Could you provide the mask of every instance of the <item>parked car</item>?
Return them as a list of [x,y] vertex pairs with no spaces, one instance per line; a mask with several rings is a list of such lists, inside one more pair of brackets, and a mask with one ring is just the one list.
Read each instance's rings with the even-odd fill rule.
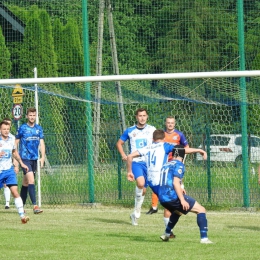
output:
[[[242,161],[242,138],[241,134],[215,134],[210,136],[210,161],[229,162],[234,162],[235,166],[240,165]],[[260,162],[260,137],[252,135],[248,136],[248,155],[251,163],[255,163]],[[204,151],[208,151],[206,145],[207,145],[206,140],[203,141],[205,142],[198,147],[206,150]],[[197,160],[203,160],[202,156],[199,154],[196,155]]]

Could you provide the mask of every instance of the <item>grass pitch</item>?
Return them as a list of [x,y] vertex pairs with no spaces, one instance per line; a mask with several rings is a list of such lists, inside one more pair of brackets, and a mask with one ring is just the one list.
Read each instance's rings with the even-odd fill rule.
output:
[[0,229],[1,245],[1,256],[5,259],[45,259],[58,260],[90,259],[117,260],[124,259],[139,260],[150,259],[164,259],[229,260],[260,259],[259,239],[260,229],[259,221],[260,217],[260,212],[223,212],[209,211],[207,215],[209,227],[209,237],[215,244],[200,244],[199,232],[195,214],[190,213],[186,216],[182,216],[174,231],[177,237],[167,242],[162,242],[158,237],[164,232],[163,215],[162,209],[156,214],[146,216],[144,208],[138,226],[131,226],[129,216],[132,209],[99,206],[95,208],[79,208],[45,209],[41,215],[33,215],[31,209],[26,209],[31,220],[26,224],[21,224],[16,210],[13,206],[10,210],[0,209],[1,225]]

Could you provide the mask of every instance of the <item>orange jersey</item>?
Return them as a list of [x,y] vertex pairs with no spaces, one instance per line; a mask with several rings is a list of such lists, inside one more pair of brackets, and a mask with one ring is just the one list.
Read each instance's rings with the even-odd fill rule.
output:
[[[188,142],[185,136],[182,132],[175,129],[174,132],[170,133],[167,133],[165,130],[165,137],[164,141],[170,143],[174,144],[175,145],[183,145],[185,148],[188,144]],[[170,153],[168,157],[168,161],[172,159],[172,153]]]

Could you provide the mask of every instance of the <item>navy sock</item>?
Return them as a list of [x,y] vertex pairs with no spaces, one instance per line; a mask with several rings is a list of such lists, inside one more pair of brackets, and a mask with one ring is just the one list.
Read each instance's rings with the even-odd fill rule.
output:
[[200,231],[200,235],[201,239],[206,238],[207,238],[208,225],[207,224],[206,214],[204,213],[200,213],[198,214],[197,215],[197,223],[199,227]]
[[36,205],[36,198],[35,185],[33,184],[29,184],[28,187],[29,194],[31,201],[33,205]]
[[165,233],[168,233],[169,234],[177,223],[180,217],[181,216],[173,212],[170,217],[168,224],[166,228]]
[[23,205],[25,205],[27,198],[28,187],[26,186],[22,186],[21,188],[20,195],[22,199],[23,203]]

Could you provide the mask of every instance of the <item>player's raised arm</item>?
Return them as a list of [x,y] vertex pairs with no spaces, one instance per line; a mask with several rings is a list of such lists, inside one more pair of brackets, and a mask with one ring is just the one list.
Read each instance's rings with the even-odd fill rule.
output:
[[207,154],[204,150],[195,148],[186,148],[185,146],[185,152],[186,154],[195,153],[200,153],[203,157],[204,160],[208,159],[207,158]]

